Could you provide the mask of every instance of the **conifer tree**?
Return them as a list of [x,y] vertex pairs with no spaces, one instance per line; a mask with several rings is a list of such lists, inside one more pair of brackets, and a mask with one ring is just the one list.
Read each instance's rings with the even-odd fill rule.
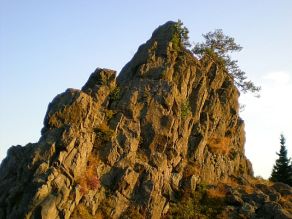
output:
[[[207,34],[203,34],[205,41],[201,43],[196,43],[191,50],[197,57],[201,58],[205,56],[210,58],[218,64],[224,67],[233,78],[234,82],[238,89],[244,93],[249,92],[256,94],[256,97],[259,97],[259,92],[261,89],[261,87],[255,85],[252,81],[248,80],[245,72],[240,69],[238,65],[238,61],[231,58],[230,53],[234,52],[238,52],[242,50],[241,46],[235,42],[234,38],[225,35],[221,29],[217,29],[212,32],[208,32]],[[178,47],[180,45],[190,49],[191,45],[189,39],[189,31],[183,24],[181,20],[178,20],[174,26],[176,35],[175,33],[173,40],[174,47]]]
[[221,29],[217,29],[212,32],[208,32],[207,34],[203,34],[205,41],[201,43],[196,43],[191,51],[200,58],[204,56],[207,56],[215,61],[215,59],[219,65],[225,66],[230,75],[234,78],[235,85],[244,93],[249,92],[255,93],[258,98],[259,96],[259,92],[261,88],[255,85],[252,81],[248,80],[245,72],[240,69],[238,65],[238,61],[231,58],[230,53],[234,52],[238,52],[242,50],[241,46],[235,42],[234,38],[225,35]]
[[276,160],[276,161],[275,165],[274,165],[270,179],[271,181],[276,182],[282,182],[292,186],[292,174],[290,160],[287,155],[287,151],[285,143],[286,143],[286,141],[285,137],[281,134],[280,139],[280,143],[281,147],[280,148],[280,152],[276,154],[280,157]]

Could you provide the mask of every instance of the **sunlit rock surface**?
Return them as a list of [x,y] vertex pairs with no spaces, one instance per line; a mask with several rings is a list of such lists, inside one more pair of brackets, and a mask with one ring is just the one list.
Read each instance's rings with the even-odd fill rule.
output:
[[[6,159],[2,163],[0,169],[0,218],[37,218],[52,219],[67,218],[153,218],[168,217],[172,205],[178,202],[185,191],[197,191],[199,185],[214,184],[236,180],[252,178],[252,167],[244,153],[245,134],[243,120],[239,117],[238,90],[234,85],[232,77],[223,69],[217,66],[215,62],[204,56],[200,61],[181,45],[174,45],[175,22],[168,22],[155,30],[150,40],[141,46],[130,62],[125,66],[117,77],[115,71],[107,69],[96,69],[81,90],[69,89],[55,97],[48,107],[40,140],[36,143],[23,146],[14,146],[9,149]],[[280,205],[281,190],[292,194],[291,188],[274,188],[262,185],[257,188],[253,185],[253,190],[259,192],[247,196],[231,187],[226,194],[226,205],[230,206],[221,213],[227,218],[251,218],[260,215],[271,215],[263,218],[291,218],[291,212],[284,210],[285,206]]]

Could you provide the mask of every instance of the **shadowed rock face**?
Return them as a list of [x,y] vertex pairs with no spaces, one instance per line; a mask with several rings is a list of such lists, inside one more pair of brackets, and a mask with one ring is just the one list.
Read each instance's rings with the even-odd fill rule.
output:
[[174,45],[174,22],[168,22],[155,30],[150,40],[140,46],[133,58],[122,70],[117,79],[115,71],[97,68],[81,90],[70,89],[59,95],[49,104],[42,131],[42,136],[38,143],[11,147],[0,167],[0,218],[76,218],[80,217],[82,207],[86,206],[87,211],[94,216],[99,211],[108,217],[115,218],[124,217],[130,208],[134,208],[147,218],[158,218],[167,213],[170,201],[175,201],[177,193],[183,189],[195,190],[197,183],[213,183],[226,180],[232,176],[252,176],[252,168],[244,153],[244,144],[245,140],[244,123],[239,117],[238,92],[229,74],[206,57],[199,60],[183,47]]

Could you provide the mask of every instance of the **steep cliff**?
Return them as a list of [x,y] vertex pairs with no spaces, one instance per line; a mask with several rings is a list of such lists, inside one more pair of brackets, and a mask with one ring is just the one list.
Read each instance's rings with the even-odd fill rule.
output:
[[[252,168],[244,153],[245,132],[243,120],[239,117],[238,90],[234,85],[232,77],[212,60],[206,57],[199,60],[176,39],[175,22],[168,22],[155,30],[150,40],[140,46],[137,52],[116,78],[116,72],[108,69],[96,69],[81,90],[69,89],[54,98],[48,107],[40,140],[36,143],[23,146],[14,146],[10,148],[0,168],[0,218],[96,218],[100,217],[111,218],[132,218],[134,213],[146,218],[159,218],[163,215],[168,215],[174,203],[180,202],[183,191],[197,191],[200,185],[252,178]],[[233,195],[230,199],[241,199]],[[239,210],[234,208],[233,213]]]

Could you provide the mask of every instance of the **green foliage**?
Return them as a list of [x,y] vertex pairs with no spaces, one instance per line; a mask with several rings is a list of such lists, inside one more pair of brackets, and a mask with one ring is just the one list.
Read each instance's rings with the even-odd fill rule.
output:
[[137,140],[138,140],[140,145],[142,145],[144,140],[142,136],[140,135],[139,135]]
[[232,160],[235,160],[238,155],[238,151],[234,149],[232,149],[229,154],[229,158]]
[[100,219],[104,218],[102,214],[100,213],[102,212],[98,212],[93,216],[90,212],[88,208],[87,208],[85,204],[81,203],[79,203],[75,208],[70,218],[75,219]]
[[208,185],[204,183],[199,183],[201,184],[197,185],[197,190],[200,194],[201,193],[205,194],[207,190],[208,186]]
[[242,47],[238,44],[236,44],[234,38],[225,35],[221,29],[216,29],[216,30],[203,35],[205,42],[200,43],[196,43],[192,50],[194,54],[201,58],[204,56],[206,56],[210,58],[218,64],[226,68],[230,75],[234,78],[235,84],[244,94],[249,91],[258,95],[261,88],[257,86],[251,81],[247,80],[246,73],[239,68],[237,60],[232,60],[229,54],[233,52],[238,52],[242,50]]
[[222,211],[225,205],[225,198],[219,197],[214,197],[208,196],[207,191],[208,187],[204,184],[201,184],[196,191],[186,191],[183,193],[179,202],[171,204],[167,217],[168,218],[217,218]]
[[282,134],[280,137],[280,152],[276,154],[280,157],[276,160],[276,161],[275,165],[274,165],[270,179],[271,181],[276,182],[282,182],[292,186],[292,164],[290,164],[290,159],[288,159],[287,155],[287,151],[285,143],[286,141],[284,136]]
[[212,32],[208,32],[207,34],[203,34],[204,39],[205,37],[205,42],[201,43],[197,43],[193,49],[194,54],[203,54],[207,48],[213,51],[221,57],[225,57],[228,52],[241,51],[242,47],[238,44],[236,44],[234,38],[227,36],[223,33],[222,29],[216,29],[216,30]]
[[171,41],[173,45],[174,50],[179,50],[180,46],[180,38],[178,34],[174,34],[172,40]]
[[187,100],[181,104],[181,117],[184,121],[185,120],[187,116],[191,114],[191,108],[188,100]]
[[108,121],[109,120],[116,114],[113,110],[110,110],[106,109],[105,111],[105,115]]
[[128,207],[125,212],[124,211],[120,218],[123,219],[127,219],[131,218],[138,219],[143,219],[146,217],[142,215],[140,211],[139,213],[139,208],[135,206],[135,203],[131,203]]
[[110,96],[110,100],[113,101],[119,100],[121,97],[121,91],[119,87],[118,86],[116,87],[111,91]]
[[189,41],[189,37],[188,35],[189,31],[188,30],[183,24],[181,20],[179,20],[175,23],[174,28],[174,32],[175,32],[172,39],[173,46],[175,50],[179,50],[181,46],[182,45],[186,47],[190,47],[191,45]]

